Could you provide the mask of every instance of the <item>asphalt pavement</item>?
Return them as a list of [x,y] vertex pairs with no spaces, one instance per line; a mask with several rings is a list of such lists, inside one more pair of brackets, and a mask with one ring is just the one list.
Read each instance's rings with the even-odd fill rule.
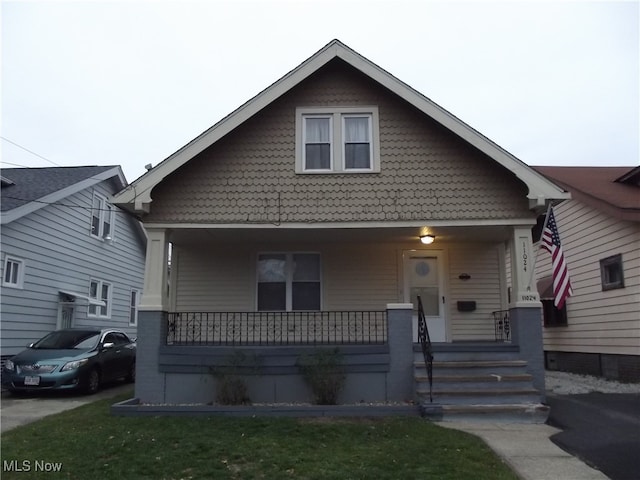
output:
[[640,394],[619,394],[589,393],[573,395],[547,395],[547,401],[551,408],[548,424],[563,430],[550,437],[552,442],[573,455],[606,474],[611,480],[640,480]]

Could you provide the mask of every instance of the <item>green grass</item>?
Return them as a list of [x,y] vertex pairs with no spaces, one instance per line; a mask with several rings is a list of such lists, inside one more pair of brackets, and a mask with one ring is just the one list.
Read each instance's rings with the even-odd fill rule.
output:
[[[191,417],[114,417],[109,414],[109,405],[128,396],[86,405],[7,432],[1,437],[2,479],[119,479],[371,479],[518,479],[481,440],[462,432],[442,428],[416,417],[379,419],[326,419]],[[55,473],[35,472],[35,461],[62,462],[62,471]],[[7,461],[29,462],[30,472],[7,471]]]

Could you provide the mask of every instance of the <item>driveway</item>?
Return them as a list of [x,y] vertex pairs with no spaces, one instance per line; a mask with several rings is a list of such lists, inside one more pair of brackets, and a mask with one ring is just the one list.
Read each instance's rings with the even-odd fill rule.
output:
[[133,384],[116,383],[109,385],[105,385],[101,391],[93,395],[84,395],[79,393],[63,392],[41,392],[20,397],[13,396],[7,392],[2,392],[1,396],[0,411],[1,416],[0,431],[5,432],[15,427],[33,422],[46,416],[62,412],[98,400],[114,397],[120,394],[133,391]]
[[587,393],[572,395],[547,395],[547,402],[552,409],[547,423],[564,431],[552,436],[551,440],[564,450],[604,473],[613,480],[638,480],[640,470],[640,394]]

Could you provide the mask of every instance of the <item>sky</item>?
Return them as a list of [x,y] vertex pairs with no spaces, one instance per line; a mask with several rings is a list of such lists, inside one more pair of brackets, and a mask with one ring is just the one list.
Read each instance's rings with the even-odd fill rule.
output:
[[1,160],[3,168],[87,165],[121,165],[129,183],[144,173],[146,164],[156,165],[336,38],[427,97],[529,165],[594,165],[637,166],[640,161],[640,37],[640,1],[471,1],[341,0],[254,1],[240,0],[178,1],[1,1]]

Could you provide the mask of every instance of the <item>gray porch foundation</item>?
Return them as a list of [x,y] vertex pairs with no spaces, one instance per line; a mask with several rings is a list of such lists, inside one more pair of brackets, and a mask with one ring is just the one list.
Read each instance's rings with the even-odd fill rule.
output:
[[387,310],[388,340],[385,345],[237,346],[182,346],[166,345],[167,323],[167,312],[140,311],[138,327],[138,352],[135,395],[141,404],[204,404],[214,402],[217,380],[214,374],[216,368],[227,366],[240,351],[249,362],[238,370],[248,388],[249,397],[253,403],[293,403],[312,402],[312,393],[299,371],[298,364],[300,358],[314,353],[321,349],[338,349],[342,357],[346,373],[346,381],[338,402],[345,404],[353,404],[365,402],[408,402],[413,400],[413,357],[411,304],[391,304]]
[[528,364],[527,371],[533,378],[533,385],[541,394],[541,401],[544,402],[545,398],[545,374],[541,308],[510,308],[509,315],[511,330],[512,342],[518,346],[521,358],[527,360]]

